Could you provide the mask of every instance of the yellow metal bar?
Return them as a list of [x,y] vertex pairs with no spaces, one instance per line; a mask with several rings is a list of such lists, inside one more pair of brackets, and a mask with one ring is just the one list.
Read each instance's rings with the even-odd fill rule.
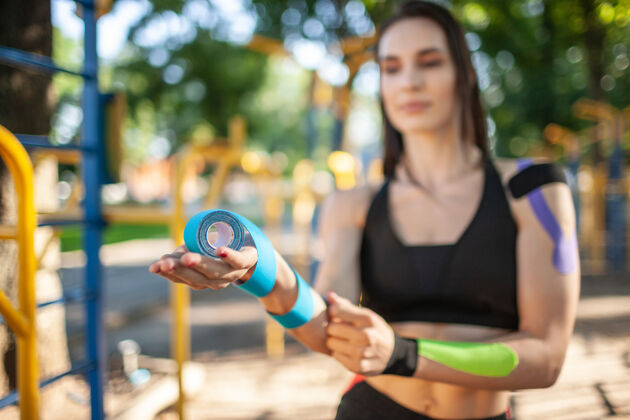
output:
[[240,149],[245,146],[246,132],[246,123],[243,117],[239,116],[235,116],[230,120],[229,127],[229,142],[231,147],[240,153]]
[[276,358],[282,358],[285,353],[285,346],[284,335],[285,331],[283,327],[270,317],[266,315],[265,328],[265,340],[267,357]]
[[25,318],[22,313],[15,309],[6,295],[0,289],[0,312],[8,325],[15,334],[22,336],[28,334],[28,322]]
[[[145,224],[152,224],[171,223],[173,216],[171,210],[155,206],[105,206],[103,209],[103,216],[109,222]],[[82,217],[81,209],[73,208],[66,211],[51,213],[39,213],[39,221],[43,223],[52,220],[75,220]],[[4,232],[8,235],[11,231],[0,226],[0,240]]]
[[185,392],[183,372],[185,363],[190,359],[190,342],[189,319],[189,310],[190,294],[189,289],[186,285],[172,283],[171,288],[171,297],[173,306],[174,320],[174,327],[172,339],[172,351],[177,364],[177,379],[179,390],[179,397],[177,403],[177,410],[180,420],[186,419],[185,403],[187,399]]
[[376,43],[376,33],[368,37],[362,37],[358,36],[346,38],[340,41],[340,48],[344,55],[351,55],[365,51],[367,48]]
[[20,411],[22,420],[37,420],[39,411],[39,390],[38,386],[39,378],[36,346],[37,340],[35,324],[35,290],[34,279],[36,268],[36,262],[34,248],[34,232],[36,224],[33,194],[33,168],[27,153],[21,144],[10,131],[0,125],[0,156],[4,161],[13,177],[17,196],[17,234],[19,273],[18,282],[18,298],[21,316],[25,318],[21,332],[16,330],[17,338],[17,370],[18,390],[20,397]]
[[258,35],[254,35],[251,39],[249,43],[246,47],[251,50],[259,52],[268,55],[272,55],[276,54],[283,55],[288,55],[288,52],[284,48],[283,42],[279,40]]
[[[240,165],[246,133],[245,121],[240,117],[236,117],[230,120],[228,145],[190,146],[183,149],[177,157],[174,183],[174,208],[170,219],[171,223],[171,234],[174,241],[177,245],[183,244],[183,235],[186,217],[182,195],[182,186],[187,168],[191,160],[200,157],[206,162],[214,162],[218,163],[213,177],[213,181],[205,201],[206,208],[213,208],[217,202],[228,174],[231,167]],[[183,370],[185,362],[190,359],[190,338],[189,315],[190,292],[188,287],[180,284],[171,283],[171,306],[174,319],[172,331],[171,351],[177,365],[177,379],[179,390],[179,396],[177,404],[177,410],[180,420],[185,420],[185,406],[186,398],[183,381]]]
[[611,121],[618,115],[618,110],[610,104],[588,98],[580,98],[573,106],[573,113],[580,118],[595,121],[604,120]]
[[208,146],[198,146],[194,148],[193,153],[201,155],[206,162],[227,162],[233,165],[239,164],[242,153],[239,151],[230,149],[229,146],[223,145],[212,145]]
[[78,165],[81,161],[81,151],[76,150],[52,149],[43,150],[37,151],[33,153],[33,166],[36,167],[39,162],[44,159],[50,156],[54,156],[58,161],[59,163],[73,165]]
[[58,230],[53,230],[51,235],[50,235],[46,241],[46,242],[42,248],[41,253],[37,256],[36,257],[36,265],[38,269],[41,267],[43,258],[45,257],[48,251],[56,238],[58,238],[59,234]]
[[350,82],[359,70],[362,65],[367,62],[374,59],[374,54],[368,51],[358,53],[349,57],[344,61],[348,67],[350,72],[350,76],[348,79]]
[[66,201],[64,206],[63,211],[72,211],[73,209],[77,209],[74,211],[81,211],[80,201],[83,191],[83,186],[80,181],[82,176],[79,172],[76,179],[72,182],[71,187],[71,193]]
[[[183,380],[183,370],[184,364],[190,357],[189,307],[190,297],[189,289],[184,285],[171,283],[171,305],[174,318],[172,331],[171,348],[172,353],[177,365],[177,379],[179,391],[179,397],[177,403],[177,410],[180,420],[185,420],[185,404],[186,398]],[[174,207],[173,216],[171,224],[171,234],[175,244],[179,245],[183,244],[183,236],[185,215],[182,197],[181,189],[188,160],[191,155],[189,148],[185,148],[181,153],[176,162],[174,189]]]
[[15,226],[0,225],[0,240],[7,239],[17,239],[17,230]]
[[[112,9],[113,0],[96,0],[94,3],[96,7],[96,18],[97,20],[104,15],[108,13]],[[82,5],[78,2],[75,14],[80,18],[82,18]]]
[[81,209],[77,208],[66,210],[58,212],[48,213],[39,213],[37,216],[39,223],[46,223],[54,220],[59,221],[68,221],[75,220],[83,218],[83,213]]
[[104,218],[109,222],[144,224],[158,224],[163,223],[170,224],[173,218],[172,210],[160,207],[140,206],[106,206],[103,210]]
[[212,181],[206,197],[204,203],[204,208],[208,209],[213,208],[216,206],[224,184],[231,167],[230,163],[223,162],[219,162],[213,174]]

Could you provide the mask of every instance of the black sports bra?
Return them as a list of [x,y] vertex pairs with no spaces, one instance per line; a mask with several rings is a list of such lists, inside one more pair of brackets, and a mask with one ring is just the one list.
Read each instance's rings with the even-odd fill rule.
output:
[[484,158],[484,183],[481,201],[474,217],[456,243],[448,245],[405,246],[393,232],[388,205],[389,179],[375,196],[368,211],[362,238],[360,254],[360,269],[363,306],[371,308],[389,322],[412,321],[470,324],[518,330],[519,320],[517,302],[516,263],[516,245],[517,227],[511,213],[500,177],[489,158]]

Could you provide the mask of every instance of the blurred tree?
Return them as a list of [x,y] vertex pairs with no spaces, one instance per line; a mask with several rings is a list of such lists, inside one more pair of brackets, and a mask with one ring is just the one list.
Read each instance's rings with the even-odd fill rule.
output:
[[[242,50],[252,32],[274,39],[291,52],[297,44],[307,42],[312,47],[311,56],[327,53],[341,61],[343,54],[338,43],[345,38],[370,36],[400,0],[245,0],[233,2],[232,17],[225,17],[217,2],[210,0],[155,0],[151,11],[131,30],[129,39],[135,43],[134,58],[119,68],[120,79],[136,97],[132,102],[132,109],[139,109],[147,100],[158,117],[154,119],[171,130],[181,140],[183,134],[202,120],[209,121],[220,133],[224,131],[228,116],[236,112],[243,112],[251,122],[250,132],[265,147],[282,143],[304,150],[307,103],[300,103],[300,126],[295,125],[287,132],[269,129],[276,114],[254,113],[247,105],[263,85],[253,69],[264,69],[264,59]],[[449,7],[464,26],[489,116],[494,121],[490,125],[496,154],[516,156],[525,154],[541,141],[543,128],[552,121],[578,130],[588,123],[576,119],[571,112],[571,106],[578,98],[586,96],[610,102],[619,108],[629,103],[628,51],[630,4],[627,0],[516,0],[508,2],[500,0],[447,0],[437,2]],[[179,27],[178,36],[163,37],[163,41],[148,45],[144,35],[160,28]],[[196,87],[204,86],[205,96],[195,102],[186,92],[200,92]]]
[[126,88],[132,128],[127,137],[128,146],[145,149],[149,147],[153,137],[166,138],[176,149],[199,126],[210,124],[218,136],[226,136],[229,119],[236,114],[247,114],[243,98],[258,89],[265,81],[266,57],[228,42],[223,34],[227,30],[214,6],[210,2],[165,0],[153,2],[152,10],[131,28],[127,48],[116,64],[113,76],[114,85],[121,84]]
[[576,100],[585,96],[609,102],[618,107],[628,105],[630,80],[627,73],[630,5],[621,2],[614,8],[610,2],[597,0],[555,0],[551,1],[529,0],[506,2],[498,0],[456,1],[455,12],[468,31],[467,38],[470,45],[489,113],[496,124],[496,154],[511,156],[522,155],[542,140],[542,131],[548,123],[554,122],[576,129],[588,124],[575,118],[571,109]]
[[[488,112],[493,121],[497,154],[511,156],[524,154],[542,140],[542,132],[547,123],[554,122],[577,129],[589,123],[577,120],[572,114],[571,107],[578,98],[586,96],[610,102],[617,107],[627,106],[630,98],[630,78],[627,70],[630,33],[630,1],[582,0],[519,0],[507,2],[500,0],[454,0],[436,2],[447,6],[464,26]],[[340,39],[369,33],[383,21],[400,1],[394,0],[375,1],[371,0],[331,0],[278,2],[261,0],[254,2],[261,18],[257,31],[270,36],[284,37],[285,41],[298,37],[321,40],[332,50]],[[316,27],[315,20],[325,29],[318,32],[308,28]],[[364,22],[365,17],[369,18],[373,25]]]
[[[369,33],[374,27],[362,2],[309,0],[284,2],[272,1],[242,1],[225,12],[213,1],[189,0],[185,1],[161,0],[152,2],[152,9],[132,27],[128,36],[130,43],[116,64],[114,80],[123,84],[128,93],[131,125],[127,146],[139,150],[138,159],[149,146],[153,137],[166,137],[177,148],[196,127],[209,123],[220,136],[225,135],[229,118],[238,112],[247,118],[249,136],[258,146],[270,151],[282,149],[295,151],[303,157],[306,152],[305,114],[308,107],[308,80],[293,80],[303,86],[302,95],[286,94],[278,77],[264,77],[268,66],[277,64],[268,64],[267,57],[244,48],[253,32],[276,39],[288,49],[298,40],[322,41],[331,46],[343,37]],[[294,98],[287,104],[286,97]]]

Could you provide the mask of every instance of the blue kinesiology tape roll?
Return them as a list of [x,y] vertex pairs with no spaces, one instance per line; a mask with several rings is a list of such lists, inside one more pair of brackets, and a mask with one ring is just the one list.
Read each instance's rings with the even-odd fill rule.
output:
[[[186,225],[184,232],[184,240],[187,248],[192,251],[216,258],[216,247],[227,246],[235,250],[240,250],[244,243],[245,230],[250,234],[258,255],[258,259],[254,273],[249,280],[238,286],[257,297],[265,297],[272,289],[276,280],[276,262],[274,248],[264,233],[253,223],[246,218],[230,211],[217,209],[203,211],[193,216]],[[213,233],[217,236],[217,240],[212,244],[207,236]],[[212,225],[217,230],[211,231]]]
[[294,274],[296,278],[298,286],[298,296],[292,309],[286,314],[280,315],[268,314],[283,326],[288,329],[300,327],[312,319],[314,310],[314,303],[310,285],[292,268]]
[[[196,214],[187,222],[184,232],[184,240],[187,248],[191,251],[217,258],[216,249],[220,246],[227,246],[236,250],[240,250],[244,243],[244,227],[234,213],[223,210],[207,210]],[[217,240],[214,244],[211,244],[208,237],[213,225],[216,230]]]

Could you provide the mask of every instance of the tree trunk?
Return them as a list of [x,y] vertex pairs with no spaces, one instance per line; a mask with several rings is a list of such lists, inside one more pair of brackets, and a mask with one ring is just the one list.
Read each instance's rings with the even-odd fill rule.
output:
[[585,57],[587,62],[589,87],[590,94],[593,99],[599,100],[603,100],[603,94],[600,82],[604,74],[604,64],[603,49],[605,37],[605,29],[599,20],[597,15],[596,6],[592,0],[582,0],[583,17],[586,24],[586,29],[584,32],[584,41],[586,49]]
[[[603,90],[601,86],[601,79],[604,74],[604,64],[603,49],[605,38],[605,29],[599,20],[597,15],[596,6],[593,0],[581,0],[584,20],[586,24],[586,29],[584,32],[584,40],[586,51],[585,55],[588,72],[588,83],[590,96],[596,100],[604,100]],[[592,149],[592,161],[595,166],[604,160],[601,143],[595,142]]]
[[[0,123],[13,133],[47,135],[50,129],[52,77],[48,75],[0,64]],[[49,56],[52,52],[52,30],[49,1],[33,0],[12,1],[4,0],[1,5],[0,22],[0,45]],[[61,373],[70,367],[65,328],[65,309],[59,305],[51,305],[37,311],[38,355],[41,379]],[[51,228],[38,228],[35,233],[35,248],[39,263],[35,281],[37,303],[62,297],[62,288],[57,272],[60,260],[59,240],[51,237],[54,233]],[[16,387],[15,336],[3,323],[0,327],[0,398]],[[17,308],[16,289],[17,245],[12,241],[0,241],[0,288]],[[12,179],[4,163],[0,159],[0,224],[16,225],[16,197]],[[42,203],[42,197],[50,198],[50,194],[37,194],[37,191],[56,190],[57,162],[45,158],[35,170],[35,202],[38,207],[44,206],[48,208],[56,205],[56,196],[53,203]],[[50,418],[51,398],[44,395],[40,407],[42,418]],[[14,408],[0,409],[0,418],[10,418],[14,413]],[[57,387],[51,386],[46,394]]]

